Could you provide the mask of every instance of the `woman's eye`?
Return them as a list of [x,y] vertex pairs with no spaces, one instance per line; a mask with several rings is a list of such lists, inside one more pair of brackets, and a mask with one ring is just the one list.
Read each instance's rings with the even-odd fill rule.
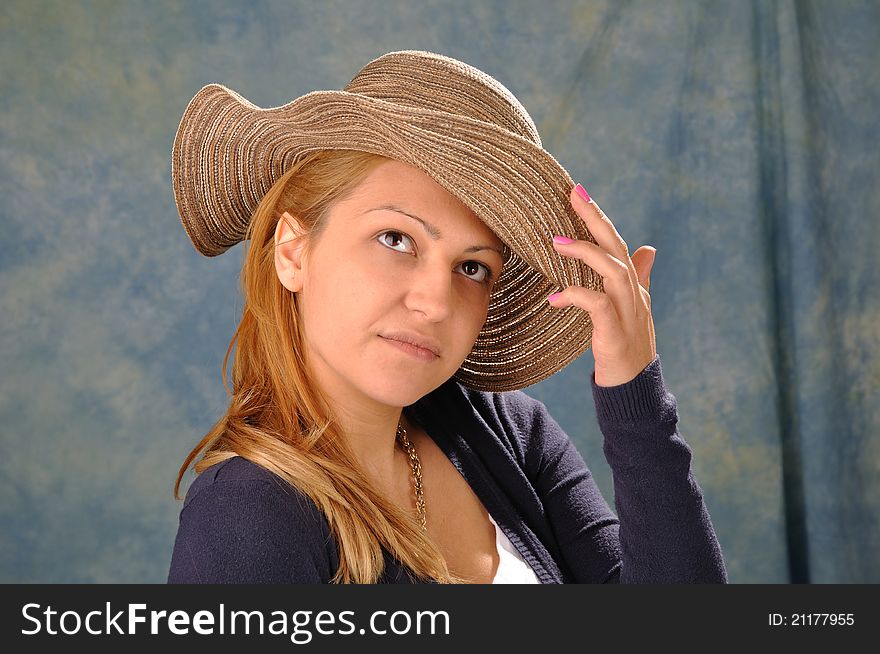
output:
[[[459,266],[465,269],[465,276],[478,283],[490,284],[493,278],[491,270],[486,265],[476,261],[466,261]],[[404,240],[411,241],[410,237],[400,232],[390,230],[378,235],[378,241],[390,249],[400,252],[405,253],[408,251],[396,249]]]
[[396,249],[396,246],[390,244],[386,241],[385,237],[389,235],[396,237],[389,240],[396,241],[398,244],[404,239],[410,240],[409,237],[399,232],[393,231],[387,231],[379,235],[378,239],[382,244],[387,246],[391,249]]
[[[492,278],[491,270],[483,264],[475,261],[468,261],[461,264],[461,268],[467,268],[466,275],[475,281],[478,282],[487,284],[491,282]],[[482,275],[478,277],[470,277],[473,273]]]

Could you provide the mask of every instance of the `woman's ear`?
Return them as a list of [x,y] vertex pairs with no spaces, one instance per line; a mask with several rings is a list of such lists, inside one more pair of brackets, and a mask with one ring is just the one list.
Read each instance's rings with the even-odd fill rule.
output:
[[304,231],[294,217],[289,212],[284,212],[277,223],[275,234],[275,265],[277,274],[282,285],[290,291],[295,293],[301,290],[304,282],[302,254],[305,242]]

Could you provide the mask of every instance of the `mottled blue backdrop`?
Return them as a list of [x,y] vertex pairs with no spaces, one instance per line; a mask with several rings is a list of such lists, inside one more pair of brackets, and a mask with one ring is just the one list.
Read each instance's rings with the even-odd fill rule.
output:
[[[658,249],[651,287],[658,344],[666,382],[679,401],[680,431],[694,450],[694,462],[733,582],[880,582],[880,273],[875,259],[880,246],[880,129],[880,4],[866,1],[644,2],[603,1],[303,2],[61,2],[5,0],[0,12],[0,582],[164,582],[181,505],[171,497],[178,466],[226,407],[220,367],[242,307],[238,283],[242,245],[213,260],[198,256],[180,226],[170,182],[170,146],[186,103],[205,83],[221,82],[260,106],[276,106],[314,89],[341,88],[363,64],[389,50],[425,49],[463,59],[496,77],[516,94],[534,117],[546,145],[603,206],[631,247],[650,244]],[[614,501],[589,387],[592,357],[591,353],[526,392],[544,401],[584,454],[609,502]]]

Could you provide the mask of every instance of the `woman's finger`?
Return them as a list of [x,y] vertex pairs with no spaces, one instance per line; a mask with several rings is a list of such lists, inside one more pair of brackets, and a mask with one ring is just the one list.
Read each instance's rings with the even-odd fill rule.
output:
[[620,235],[611,221],[581,185],[577,184],[572,190],[571,197],[573,205],[577,212],[587,224],[597,243],[616,256],[628,255],[628,247],[625,241]]
[[[593,345],[595,346],[598,338],[609,338],[613,341],[612,347],[619,343],[621,347],[625,346],[626,341],[620,319],[611,299],[607,294],[580,286],[575,285],[566,287],[563,291],[548,296],[548,301],[553,307],[562,308],[574,305],[588,312],[594,327],[593,332]],[[605,344],[606,349],[609,344]]]
[[625,324],[630,324],[635,318],[637,314],[637,308],[635,304],[635,294],[627,266],[621,261],[610,254],[600,246],[585,240],[576,240],[563,237],[555,236],[553,240],[554,247],[562,254],[581,260],[602,276],[605,293],[610,297],[619,318]]
[[626,264],[629,273],[633,295],[634,306],[636,301],[636,290],[638,283],[638,276],[629,255],[628,245],[618,232],[612,222],[585,190],[581,184],[577,184],[571,191],[571,200],[576,211],[585,222],[588,229],[600,246]]
[[651,298],[649,292],[645,288],[641,288],[641,294],[649,311],[650,311],[651,307]]
[[651,246],[642,246],[630,257],[636,270],[640,285],[646,290],[650,291],[650,275],[656,255],[656,249]]

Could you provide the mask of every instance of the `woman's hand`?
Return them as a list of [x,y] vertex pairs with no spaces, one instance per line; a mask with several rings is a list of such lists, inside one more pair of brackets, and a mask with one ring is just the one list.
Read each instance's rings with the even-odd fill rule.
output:
[[595,379],[598,386],[616,386],[632,380],[656,358],[656,344],[649,292],[650,274],[657,249],[643,245],[630,258],[627,245],[610,220],[579,184],[571,191],[571,199],[574,209],[583,220],[598,244],[583,240],[553,237],[554,246],[560,254],[580,259],[602,276],[605,293],[578,286],[571,286],[547,298],[552,306],[561,308],[574,305],[588,311],[593,323],[592,348],[595,361]]

